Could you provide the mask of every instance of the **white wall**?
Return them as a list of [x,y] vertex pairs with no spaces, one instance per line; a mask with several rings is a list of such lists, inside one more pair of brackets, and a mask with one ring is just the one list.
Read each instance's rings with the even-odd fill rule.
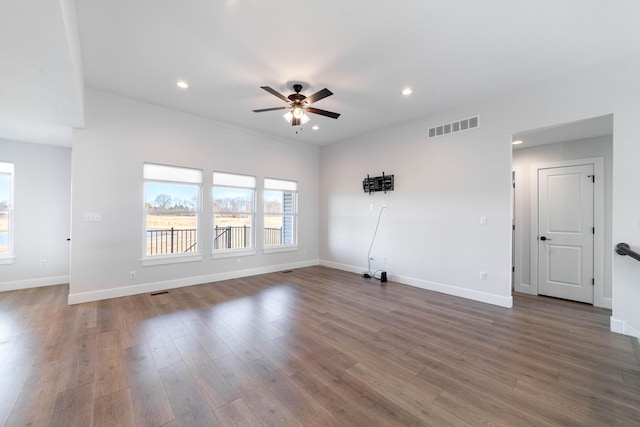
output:
[[[65,283],[69,281],[69,243],[66,239],[70,236],[70,192],[71,149],[0,139],[0,161],[14,162],[14,263],[10,264],[0,265],[0,291]],[[41,260],[46,261],[41,267]]]
[[[73,303],[225,279],[314,264],[318,264],[318,203],[319,147],[280,140],[194,116],[87,89],[86,110],[86,129],[74,131],[73,168],[71,280],[69,301]],[[240,257],[240,266],[235,258],[211,259],[211,243],[212,228],[211,175],[213,170],[257,175],[260,190],[264,177],[298,180],[299,198],[299,222],[298,251],[266,254],[259,250],[255,256]],[[202,261],[141,267],[143,222],[142,218],[143,194],[142,166],[144,162],[149,162],[197,168],[204,170],[203,199],[203,214],[201,220]],[[84,222],[86,212],[101,213],[101,222]],[[129,271],[136,271],[136,280],[130,280]],[[262,218],[257,217],[257,229],[262,227]],[[258,204],[263,200],[258,190]],[[263,238],[257,233],[258,245]]]
[[601,298],[597,294],[595,304],[611,308],[613,248],[612,241],[612,184],[613,168],[612,159],[613,139],[611,135],[582,140],[570,141],[513,150],[513,167],[519,171],[516,177],[517,192],[516,201],[517,209],[521,214],[521,218],[516,217],[516,223],[522,237],[520,241],[516,241],[522,262],[521,269],[516,276],[521,279],[522,283],[516,283],[516,289],[530,286],[531,268],[531,172],[532,165],[560,161],[602,157],[604,162],[604,228],[603,232],[604,236],[603,248],[604,258],[604,279]]
[[[367,265],[367,253],[375,227],[380,205],[387,204],[373,251],[377,259],[387,258],[387,263],[374,263],[373,268],[386,270],[392,280],[505,306],[511,307],[510,281],[510,238],[509,227],[510,173],[508,167],[487,167],[487,163],[509,165],[511,156],[508,135],[497,135],[489,117],[481,117],[481,127],[475,130],[426,140],[426,123],[439,124],[445,121],[468,117],[477,111],[461,109],[456,115],[435,117],[430,123],[422,119],[322,148],[321,153],[322,210],[321,223],[321,258],[324,264],[351,271],[363,271]],[[395,190],[388,193],[364,194],[361,184],[366,175],[377,176],[383,172],[395,175]],[[480,217],[487,217],[487,226],[480,226]],[[487,281],[480,279],[480,271],[487,272]]]
[[[366,252],[372,232],[373,214],[367,209],[371,199],[378,203],[386,197],[380,195],[367,196],[362,193],[360,182],[367,173],[374,174],[383,171],[396,174],[396,191],[386,196],[389,203],[389,242],[384,251],[388,261],[386,268],[392,277],[408,283],[508,306],[510,302],[510,225],[511,135],[519,131],[545,127],[614,113],[613,148],[613,242],[623,241],[640,250],[640,201],[637,184],[640,180],[640,145],[638,141],[638,118],[640,114],[640,54],[630,55],[481,101],[322,148],[321,153],[321,226],[320,255],[323,263],[356,271],[366,265]],[[613,264],[613,303],[612,330],[633,334],[640,330],[640,262],[616,255]],[[433,139],[426,139],[427,127],[467,117],[479,113],[481,126],[476,130]],[[487,216],[489,226],[479,227],[479,216]],[[487,282],[479,281],[480,269],[489,273]]]

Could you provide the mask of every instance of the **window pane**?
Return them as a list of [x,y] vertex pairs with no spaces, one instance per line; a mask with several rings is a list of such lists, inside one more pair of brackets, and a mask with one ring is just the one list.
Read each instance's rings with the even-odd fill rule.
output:
[[7,254],[8,252],[8,229],[9,217],[8,212],[0,212],[0,255]]
[[198,209],[198,199],[199,187],[195,185],[148,182],[145,185],[145,210],[184,211],[192,211],[196,212]]
[[253,199],[254,191],[249,189],[222,187],[214,187],[213,192],[214,211],[219,212],[240,212],[249,213],[253,212]]
[[11,189],[11,175],[6,173],[0,173],[0,209],[5,209],[10,207]]
[[283,200],[283,213],[295,213],[295,193],[285,192],[284,192],[282,196]]
[[283,219],[282,215],[265,215],[264,236],[264,246],[277,246],[283,244],[282,233],[283,235]]
[[284,215],[282,218],[283,223],[282,230],[282,244],[295,244],[295,231],[294,216],[290,215]]
[[265,213],[295,213],[295,197],[296,193],[277,191],[264,191],[264,206]]
[[247,248],[252,247],[252,215],[240,214],[216,214],[214,220],[214,237],[213,250]]
[[264,209],[265,213],[279,213],[283,212],[283,191],[264,191]]
[[197,232],[197,214],[147,214],[146,233],[146,255],[154,255],[189,252],[196,252]]

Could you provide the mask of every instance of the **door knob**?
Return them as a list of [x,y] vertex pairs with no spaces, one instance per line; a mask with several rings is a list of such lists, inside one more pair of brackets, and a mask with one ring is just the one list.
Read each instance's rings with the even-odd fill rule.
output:
[[552,240],[544,236],[542,236],[541,235],[540,240],[543,241]]

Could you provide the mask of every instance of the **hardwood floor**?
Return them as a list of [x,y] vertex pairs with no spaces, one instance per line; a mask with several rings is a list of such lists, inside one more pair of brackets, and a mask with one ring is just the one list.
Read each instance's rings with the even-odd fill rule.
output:
[[514,308],[506,309],[388,282],[385,286],[352,274],[321,267],[308,268],[172,290],[158,295],[140,295],[72,306],[66,306],[67,285],[0,293],[0,424],[10,426],[367,426],[588,425],[593,426],[640,425],[640,350],[636,339],[608,332],[610,311],[550,298],[514,295]]

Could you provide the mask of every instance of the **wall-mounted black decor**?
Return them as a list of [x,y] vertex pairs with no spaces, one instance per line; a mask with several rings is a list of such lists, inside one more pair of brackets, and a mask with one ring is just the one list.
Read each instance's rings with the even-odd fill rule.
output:
[[385,192],[394,190],[394,175],[385,175],[383,171],[382,176],[374,177],[367,176],[363,181],[363,188],[364,192],[371,194],[372,192],[383,191]]

